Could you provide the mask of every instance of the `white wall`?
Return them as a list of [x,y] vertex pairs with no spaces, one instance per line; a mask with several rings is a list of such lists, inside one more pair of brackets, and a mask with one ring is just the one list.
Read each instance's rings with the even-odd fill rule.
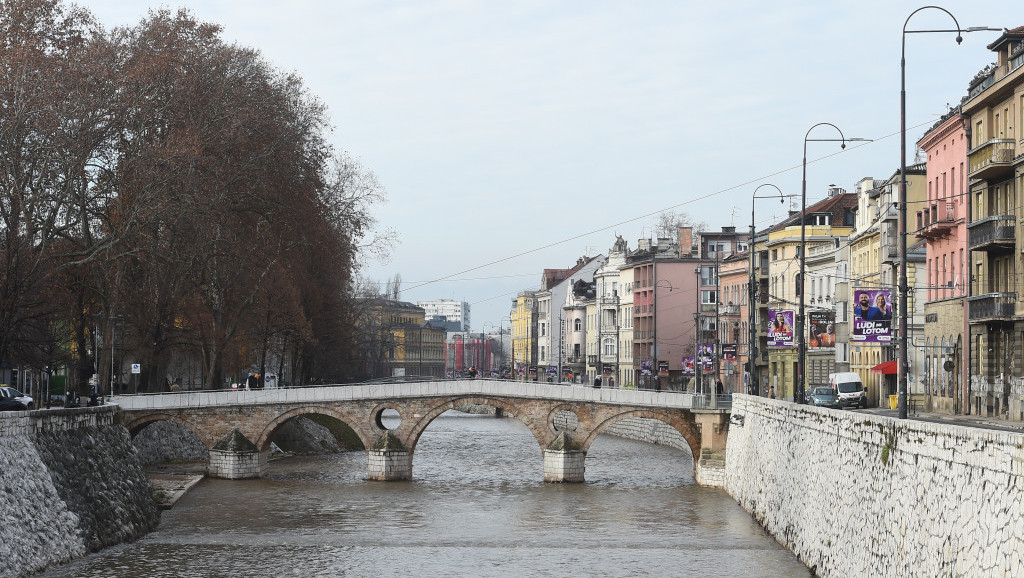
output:
[[1024,489],[1023,434],[905,420],[864,413],[821,409],[763,398],[735,394],[726,461],[726,490],[782,544],[790,549],[819,576],[1024,576],[1024,517],[1020,516]]

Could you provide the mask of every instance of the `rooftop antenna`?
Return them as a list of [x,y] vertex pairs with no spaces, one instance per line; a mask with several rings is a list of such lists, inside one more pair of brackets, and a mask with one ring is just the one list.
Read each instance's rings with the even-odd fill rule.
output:
[[737,211],[740,210],[735,205],[732,209],[730,225],[735,227],[735,219]]

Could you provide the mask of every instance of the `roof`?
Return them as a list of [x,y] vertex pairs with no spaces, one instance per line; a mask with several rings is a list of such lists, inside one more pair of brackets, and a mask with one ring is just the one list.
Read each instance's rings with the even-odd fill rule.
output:
[[1024,39],[1024,26],[1020,26],[1012,29],[1004,29],[1003,34],[993,42],[986,47],[990,50],[997,50],[1004,44],[1013,40],[1017,40]]
[[[833,217],[833,223],[844,223],[843,217],[846,212],[851,211],[857,206],[857,193],[841,193],[822,200],[806,208],[802,215],[809,215],[825,213],[830,213]],[[800,225],[802,218],[801,213],[797,212],[767,230],[772,231],[782,230],[788,227]]]
[[573,268],[567,269],[545,269],[542,275],[541,290],[547,290],[567,279],[597,257],[587,257],[585,256],[578,259],[577,263]]

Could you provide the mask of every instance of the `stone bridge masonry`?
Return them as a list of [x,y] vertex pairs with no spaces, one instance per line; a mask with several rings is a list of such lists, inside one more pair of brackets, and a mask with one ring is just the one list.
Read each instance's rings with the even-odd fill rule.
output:
[[[333,417],[355,430],[368,454],[368,478],[375,480],[409,480],[412,476],[412,463],[416,444],[426,427],[444,411],[468,404],[490,405],[525,424],[535,436],[542,452],[544,477],[546,482],[584,482],[584,459],[596,436],[613,423],[629,418],[656,419],[681,433],[694,457],[694,475],[699,484],[717,485],[718,474],[705,474],[703,465],[714,471],[716,464],[723,464],[729,421],[728,409],[702,409],[704,397],[680,393],[650,392],[487,380],[440,381],[242,391],[218,391],[118,397],[114,400],[125,412],[125,425],[133,436],[150,423],[167,419],[193,431],[210,451],[209,475],[231,479],[254,478],[265,474],[271,441],[278,428],[288,420],[308,413]],[[395,429],[386,429],[381,416],[388,409],[397,411],[402,422]]]

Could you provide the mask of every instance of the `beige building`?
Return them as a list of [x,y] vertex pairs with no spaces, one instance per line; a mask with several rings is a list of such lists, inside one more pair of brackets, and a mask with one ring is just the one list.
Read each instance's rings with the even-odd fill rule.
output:
[[1016,420],[1024,420],[1024,375],[1022,353],[1024,338],[1024,310],[1017,281],[1024,266],[1022,259],[1022,212],[1020,207],[1024,199],[1024,158],[1019,134],[1024,118],[1024,26],[1005,31],[989,48],[997,55],[996,63],[980,72],[971,83],[962,111],[970,127],[967,176],[969,180],[968,229],[969,273],[972,277],[967,306],[970,334],[966,349],[971,377],[967,395],[971,413],[978,415],[999,415]]

